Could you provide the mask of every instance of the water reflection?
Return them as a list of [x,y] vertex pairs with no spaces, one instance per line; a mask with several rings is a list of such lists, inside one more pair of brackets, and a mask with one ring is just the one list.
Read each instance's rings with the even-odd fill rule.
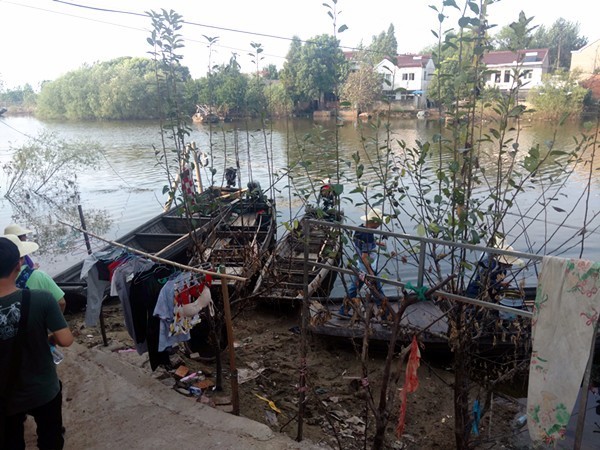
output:
[[[311,186],[327,176],[336,182],[338,166],[341,182],[344,186],[344,208],[350,224],[359,224],[358,217],[365,211],[359,204],[364,194],[353,191],[356,183],[356,166],[352,155],[357,154],[366,167],[362,182],[372,192],[379,190],[377,173],[369,169],[369,162],[384,156],[388,147],[397,155],[402,155],[401,141],[414,148],[416,141],[431,141],[440,130],[437,122],[400,120],[378,127],[367,124],[346,123],[336,129],[334,122],[321,123],[317,128],[312,120],[296,119],[287,121],[219,124],[211,127],[200,124],[194,124],[188,140],[196,142],[200,150],[212,154],[216,171],[214,178],[205,168],[202,173],[204,185],[222,182],[225,167],[239,167],[243,187],[251,179],[259,181],[267,192],[274,182],[271,194],[277,202],[279,221],[287,220],[302,208],[304,194],[311,198]],[[44,128],[67,140],[90,139],[101,143],[103,148],[99,169],[83,168],[77,175],[80,191],[79,199],[60,200],[69,211],[63,214],[76,224],[79,219],[74,212],[77,201],[81,202],[88,222],[108,238],[117,238],[159,213],[166,199],[162,192],[167,179],[164,170],[156,161],[154,147],[160,148],[159,123],[152,122],[45,123],[26,117],[8,117],[0,120],[0,164],[10,160],[10,143],[14,148],[28,139],[22,134],[34,135]],[[506,220],[516,241],[512,245],[520,250],[539,249],[567,217],[572,229],[563,227],[555,238],[555,248],[574,235],[583,224],[585,209],[581,203],[574,208],[589,174],[590,163],[595,170],[600,163],[600,156],[592,162],[575,167],[575,177],[567,178],[567,173],[550,164],[544,166],[534,184],[530,184]],[[34,227],[44,242],[39,244],[49,253],[65,245],[69,234],[54,235],[49,231],[40,231],[44,227],[54,231],[57,208],[50,206],[36,218],[24,215],[40,209],[40,205],[14,205],[0,197],[0,223],[15,221]],[[547,151],[547,143],[552,142],[553,148],[568,152],[577,147],[572,138],[583,131],[575,124],[564,126],[556,135],[551,125],[537,124],[523,129],[519,137],[519,151],[513,158],[519,164],[530,147],[539,143],[542,151]],[[488,144],[481,146],[480,165],[493,177],[500,149]],[[560,191],[553,194],[553,200],[540,198],[540,188],[549,181],[561,180]],[[403,214],[393,228],[415,234],[417,225],[412,221],[409,214]],[[588,241],[585,252],[591,259],[600,253],[599,236],[596,232]],[[432,161],[448,162],[452,156],[448,150],[432,148]],[[64,267],[73,262],[74,252],[83,251],[77,242],[63,262],[52,267]],[[590,206],[597,205],[599,180],[593,176]],[[551,207],[544,210],[540,203],[551,202]],[[577,249],[571,249],[565,255],[578,255]],[[536,220],[516,219],[523,214]],[[478,193],[485,194],[485,186],[480,186]],[[285,175],[287,166],[291,168],[290,177]],[[4,188],[6,180],[0,180],[0,187]]]

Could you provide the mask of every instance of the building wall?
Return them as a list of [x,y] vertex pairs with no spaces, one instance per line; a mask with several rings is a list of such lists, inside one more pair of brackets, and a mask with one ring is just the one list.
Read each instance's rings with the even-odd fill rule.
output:
[[[513,76],[516,65],[499,65],[497,66],[488,66],[486,70],[490,71],[486,76],[486,87],[496,87],[503,91],[507,91],[515,86]],[[536,66],[524,64],[520,70],[520,74],[522,77],[523,84],[522,89],[527,90],[542,84],[543,75],[547,72],[547,67],[538,64]]]
[[581,71],[581,77],[579,78],[585,79],[600,71],[600,39],[576,51],[572,52],[570,71],[572,72],[576,70]]
[[[389,83],[383,81],[383,90],[386,91],[396,90],[400,88],[404,89],[408,91],[423,90],[423,83],[425,75],[424,69],[420,67],[404,67],[400,68],[396,66],[391,62],[387,60],[383,60],[376,68],[377,73],[380,73]],[[401,92],[396,92],[395,98],[400,99],[405,95]]]

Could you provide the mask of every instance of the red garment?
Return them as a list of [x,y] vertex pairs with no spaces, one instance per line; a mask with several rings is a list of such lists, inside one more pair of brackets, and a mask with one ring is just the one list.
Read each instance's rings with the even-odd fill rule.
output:
[[127,257],[123,257],[123,258],[118,259],[108,264],[107,267],[109,274],[109,281],[112,281],[112,278],[115,270],[126,261]]
[[196,191],[193,177],[191,171],[187,168],[181,173],[181,184],[183,193],[185,199],[195,203],[195,193]]
[[192,300],[200,296],[201,292],[202,292],[205,285],[204,283],[200,284],[197,284],[190,286],[185,285],[176,295],[175,300],[175,304],[180,306],[189,304]]
[[400,412],[398,422],[396,429],[396,434],[399,440],[404,432],[407,401],[407,393],[416,391],[418,387],[419,383],[417,372],[420,365],[420,352],[417,341],[414,335],[411,344],[409,359],[407,364],[404,388],[403,387]]

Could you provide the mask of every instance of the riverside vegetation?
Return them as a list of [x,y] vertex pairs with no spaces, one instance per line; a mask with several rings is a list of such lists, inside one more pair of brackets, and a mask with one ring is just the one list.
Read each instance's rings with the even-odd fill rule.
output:
[[[598,117],[580,136],[575,136],[576,148],[568,152],[554,146],[553,141],[520,146],[521,123],[528,110],[521,102],[522,79],[517,75],[508,94],[480,91],[486,72],[481,56],[492,48],[488,10],[494,0],[464,1],[445,0],[432,6],[437,27],[432,32],[439,39],[433,54],[437,68],[437,93],[440,111],[453,118],[450,128],[437,121],[438,131],[430,142],[406,142],[394,136],[384,118],[362,126],[369,128],[362,140],[363,150],[346,160],[340,157],[337,126],[330,134],[317,126],[309,136],[288,136],[300,153],[300,161],[287,168],[289,194],[311,204],[318,196],[316,189],[299,187],[294,182],[312,163],[302,158],[303,146],[319,146],[336,161],[321,174],[333,180],[340,198],[340,209],[349,204],[360,207],[378,207],[388,212],[385,229],[441,239],[449,243],[412,245],[394,238],[387,247],[402,258],[384,255],[391,260],[388,276],[395,275],[394,265],[407,264],[425,253],[428,263],[426,284],[433,286],[445,280],[449,272],[456,276],[443,290],[455,294],[463,293],[477,261],[473,255],[450,244],[456,242],[491,246],[498,235],[509,241],[520,239],[531,253],[552,253],[566,247],[576,248],[582,258],[587,255],[586,241],[599,223],[591,201],[594,195],[594,163],[599,138]],[[183,18],[171,10],[149,13],[154,28],[150,40],[154,57],[146,67],[154,74],[154,87],[144,86],[158,101],[159,107],[148,107],[146,115],[161,118],[162,143],[154,149],[158,162],[165,167],[165,194],[185,207],[186,197],[171,184],[181,166],[194,163],[186,150],[190,111],[187,97],[191,84],[177,51],[185,44],[178,33]],[[499,366],[481,368],[472,351],[482,316],[490,314],[482,310],[480,315],[468,314],[463,304],[446,301],[453,355],[453,425],[455,446],[462,450],[483,444],[483,437],[471,434],[473,400],[480,400],[482,418],[489,417],[493,392],[502,384],[523,375],[526,370],[515,345],[515,356]],[[357,448],[385,448],[395,439],[391,425],[397,417],[399,377],[405,354],[391,347],[382,361],[368,357],[369,339],[356,353],[362,372],[370,375],[369,383],[360,386],[364,427]],[[549,232],[541,239],[527,234],[528,217],[541,218],[561,194],[561,184],[583,166],[587,169],[582,189],[570,202],[572,210],[563,209],[564,221],[576,208],[585,210],[579,232],[573,232],[565,242],[556,242],[555,234]],[[294,56],[322,58],[342,53],[336,36],[346,28],[338,22],[338,0],[325,3],[326,12],[332,20],[333,35],[325,35],[311,43],[292,42],[287,64],[294,64]],[[304,97],[325,99],[327,93],[343,93],[344,69],[336,66],[325,86],[317,86],[307,93],[300,89],[279,108],[266,97],[265,109],[257,110],[267,131],[269,114],[299,104]],[[216,105],[220,76],[235,74],[239,69],[233,57],[229,65],[217,67],[206,80],[208,103]],[[311,352],[304,334],[301,346],[306,353],[297,356],[303,379],[311,387]],[[254,81],[254,92],[266,92],[269,85],[257,72],[246,79]],[[237,95],[235,106],[227,104],[227,109],[248,112],[248,97]],[[221,163],[211,158],[209,164],[212,182],[222,173]],[[513,28],[520,43],[524,42],[529,29],[516,22]],[[325,418],[335,416],[335,404],[318,405]],[[539,176],[541,166],[553,165],[557,177]],[[282,74],[281,88],[292,96],[294,84]],[[484,107],[496,112],[491,122],[481,126]],[[249,147],[238,141],[230,156],[230,161]],[[493,169],[482,167],[478,162],[484,155],[495,160]],[[271,168],[273,150],[265,132],[264,144]],[[536,202],[522,202],[523,192],[535,192]],[[520,213],[519,228],[507,216],[514,211]],[[342,449],[339,431],[333,424],[331,432]],[[260,60],[260,45],[253,45],[256,61]],[[210,128],[211,137],[218,138],[219,128]],[[451,60],[442,56],[451,49],[455,53]],[[298,396],[312,398],[314,393],[303,391]],[[300,408],[310,408],[316,404],[300,402]],[[459,22],[448,23],[456,10]],[[556,133],[561,133],[561,121],[556,121]],[[297,437],[302,440],[301,421]],[[349,236],[341,234],[339,239],[348,240]],[[396,373],[389,368],[400,365]],[[197,93],[193,97],[195,105],[199,98]],[[528,203],[527,210],[518,209]]]

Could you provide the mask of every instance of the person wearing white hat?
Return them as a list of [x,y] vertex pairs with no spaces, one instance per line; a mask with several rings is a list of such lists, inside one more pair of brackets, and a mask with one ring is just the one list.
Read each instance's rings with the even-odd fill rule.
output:
[[18,236],[10,234],[3,236],[14,243],[20,251],[21,261],[21,270],[17,278],[16,283],[17,287],[21,289],[32,289],[45,290],[49,291],[58,303],[62,312],[64,312],[66,305],[65,294],[49,275],[42,271],[36,268],[32,268],[25,263],[25,257],[31,253],[39,249],[39,245],[34,242],[20,240]]
[[[374,233],[367,231],[356,231],[353,236],[353,243],[358,260],[357,261],[357,270],[366,274],[374,276],[377,275],[378,256],[377,247],[386,245],[376,240]],[[378,208],[369,208],[366,214],[360,217],[366,229],[376,229],[382,225],[384,218],[383,212]],[[357,297],[358,293],[364,284],[364,280],[359,277],[353,275],[347,292],[347,298],[352,299]],[[375,287],[380,295],[384,297],[383,287],[380,281],[374,281]],[[340,309],[340,314],[344,315],[348,315],[348,302],[344,302]],[[376,294],[374,297],[377,304],[382,300]]]
[[[491,299],[494,301],[509,284],[506,280],[508,273],[512,267],[523,267],[523,261],[517,257],[504,254],[488,254],[486,253],[478,263],[478,266],[473,278],[468,285],[466,291],[466,296],[473,298],[480,298],[485,291]],[[499,249],[507,251],[514,251],[513,247],[505,244],[503,239],[494,239],[494,246]]]
[[[27,234],[32,233],[32,230],[24,228],[17,224],[14,223],[7,226],[4,230],[4,235],[16,235],[22,241],[27,241]],[[26,254],[25,259],[25,263],[33,269],[37,269],[38,265],[34,263],[30,256]]]
[[25,449],[24,426],[27,414],[34,417],[37,427],[37,447],[45,449],[62,449],[64,444],[62,433],[62,397],[60,384],[51,352],[51,345],[70,346],[73,342],[73,336],[55,301],[48,292],[35,290],[20,290],[15,283],[20,271],[22,259],[19,246],[11,238],[0,237],[0,396],[2,409],[0,429],[0,449]]

